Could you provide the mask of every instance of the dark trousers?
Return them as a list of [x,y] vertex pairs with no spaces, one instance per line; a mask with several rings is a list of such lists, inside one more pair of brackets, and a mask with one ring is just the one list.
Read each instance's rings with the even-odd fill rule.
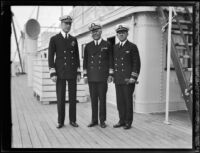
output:
[[100,105],[99,115],[100,123],[104,122],[105,120],[106,122],[106,95],[108,87],[107,82],[91,82],[87,83],[89,84],[89,90],[91,99],[92,115],[92,122],[94,122],[98,123],[98,101],[100,102],[99,107]]
[[135,84],[128,84],[130,85],[122,84],[115,84],[116,92],[117,103],[117,107],[119,114],[119,123],[124,124],[124,123],[126,124],[130,124],[131,126],[133,119],[133,93],[135,88]]
[[[65,105],[66,87],[66,79],[60,79],[58,78],[56,82],[56,86],[57,102],[58,119],[58,123],[60,124],[64,124],[65,116]],[[76,122],[76,92],[77,86],[76,79],[68,79],[68,86],[69,104],[69,120],[72,122]]]

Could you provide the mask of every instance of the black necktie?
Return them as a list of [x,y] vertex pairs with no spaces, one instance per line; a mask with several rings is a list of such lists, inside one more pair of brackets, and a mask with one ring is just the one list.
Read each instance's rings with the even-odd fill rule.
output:
[[120,43],[119,48],[122,48],[122,43]]

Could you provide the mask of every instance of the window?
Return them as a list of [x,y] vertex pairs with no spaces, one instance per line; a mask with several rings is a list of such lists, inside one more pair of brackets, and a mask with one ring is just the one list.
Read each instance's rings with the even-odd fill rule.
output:
[[115,37],[109,37],[111,38],[107,38],[107,40],[113,47],[115,44]]

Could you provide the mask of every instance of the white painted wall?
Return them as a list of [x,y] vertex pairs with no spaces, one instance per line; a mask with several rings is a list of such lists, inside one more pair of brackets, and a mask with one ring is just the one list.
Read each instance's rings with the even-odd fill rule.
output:
[[[157,19],[156,14],[146,13],[140,13],[135,16],[135,22],[136,22],[134,38],[139,49],[141,60],[141,72],[139,78],[139,83],[137,86],[135,106],[135,112],[147,113],[156,112],[161,112],[165,111],[165,103],[166,81],[166,73],[164,69],[165,67],[166,49],[164,41],[163,36],[160,29],[161,29],[160,24]],[[181,95],[180,89],[175,72],[172,72],[170,78],[170,99],[169,110],[180,110],[185,109],[185,104]]]

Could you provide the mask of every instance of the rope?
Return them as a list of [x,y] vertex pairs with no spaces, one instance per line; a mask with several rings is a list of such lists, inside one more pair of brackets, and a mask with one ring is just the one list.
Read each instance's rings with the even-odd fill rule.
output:
[[[17,48],[16,51],[15,51],[13,59],[11,61],[13,62],[15,59],[17,52]],[[19,46],[20,44],[22,39],[21,35],[18,41],[19,42]]]
[[34,8],[31,13],[28,19],[30,19],[34,12],[37,7],[38,6],[34,7]]

